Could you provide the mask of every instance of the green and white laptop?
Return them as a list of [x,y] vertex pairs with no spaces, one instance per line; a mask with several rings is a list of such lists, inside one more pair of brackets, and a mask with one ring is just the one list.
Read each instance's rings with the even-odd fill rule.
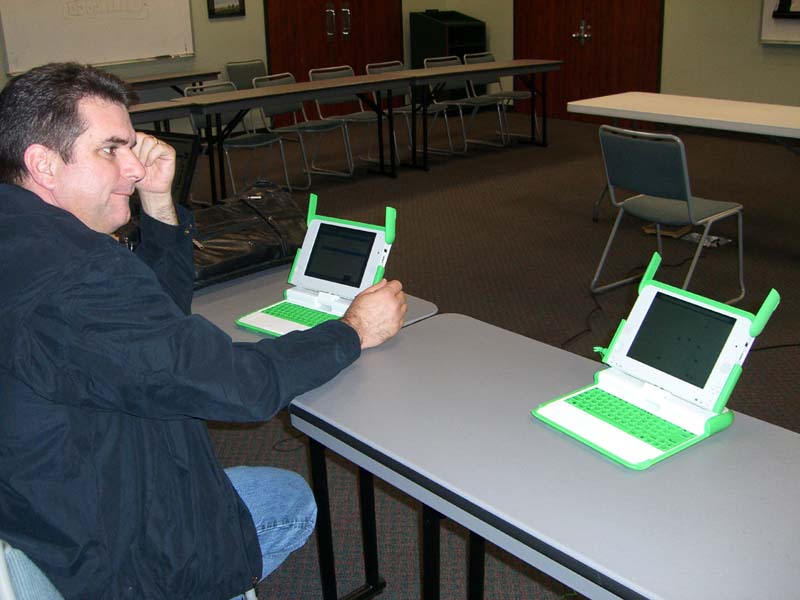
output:
[[742,365],[756,337],[763,329],[780,300],[778,292],[772,289],[756,315],[653,280],[661,258],[655,253],[639,286],[639,295],[627,319],[622,320],[608,348],[596,348],[609,368],[596,372],[595,384],[547,402],[532,411],[532,415],[622,464],[633,469],[643,469],[696,443],[729,426],[734,416],[725,406],[742,372]]
[[293,286],[285,291],[284,300],[236,319],[237,325],[261,333],[278,336],[294,331],[307,329],[325,321],[341,318],[356,295],[382,279],[395,234],[396,210],[390,206],[386,208],[385,227],[316,215],[317,196],[311,193],[307,221],[308,227],[302,246],[298,250],[287,282]]

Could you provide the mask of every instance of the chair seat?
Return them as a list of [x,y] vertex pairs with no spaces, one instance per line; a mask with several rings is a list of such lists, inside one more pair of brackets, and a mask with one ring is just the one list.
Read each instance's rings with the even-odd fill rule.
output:
[[[432,114],[439,113],[446,110],[449,107],[444,103],[430,103],[427,108],[427,113]],[[413,112],[413,108],[410,104],[399,107],[393,108],[393,112],[399,114],[409,114]],[[417,112],[421,114],[422,108],[419,104],[417,107]]]
[[494,98],[505,100],[526,100],[531,98],[531,92],[522,90],[504,90],[506,91],[488,92],[483,95]]
[[334,118],[329,119],[306,121],[302,121],[296,124],[286,126],[272,129],[271,131],[275,133],[288,133],[292,132],[309,133],[323,133],[336,130],[342,126],[342,120]]
[[625,200],[622,208],[626,213],[646,221],[651,221],[670,226],[679,226],[703,223],[710,218],[727,216],[741,210],[743,205],[737,203],[711,200],[692,196],[695,215],[694,223],[689,216],[687,206],[684,202],[647,195],[638,195]]
[[349,123],[370,123],[377,120],[377,114],[373,111],[360,111],[358,112],[340,115],[333,115],[328,119],[332,120],[343,121]]
[[272,133],[255,133],[226,139],[223,145],[227,148],[246,148],[250,149],[262,147],[274,143],[280,139],[279,135]]
[[448,105],[477,107],[497,104],[499,98],[485,95],[474,97],[467,97],[458,99],[454,99],[446,102]]

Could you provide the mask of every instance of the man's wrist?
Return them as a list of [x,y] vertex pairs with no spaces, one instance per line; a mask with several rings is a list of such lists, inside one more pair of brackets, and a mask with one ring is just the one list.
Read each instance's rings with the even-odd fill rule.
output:
[[352,328],[358,337],[360,346],[363,350],[364,344],[364,339],[361,334],[359,328],[356,323],[349,315],[344,315],[340,320],[340,321]]
[[154,219],[170,225],[179,225],[178,217],[175,208],[170,192],[162,193],[144,192],[140,190],[139,193],[142,209],[149,216]]

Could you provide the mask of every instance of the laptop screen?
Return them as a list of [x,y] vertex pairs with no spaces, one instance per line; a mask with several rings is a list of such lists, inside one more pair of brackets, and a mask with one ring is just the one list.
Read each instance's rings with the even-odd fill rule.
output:
[[376,235],[376,232],[342,227],[327,223],[321,223],[305,271],[305,275],[332,282],[357,288],[360,287]]
[[734,318],[659,292],[655,297],[626,355],[631,358],[701,388],[705,386],[717,360],[736,322]]

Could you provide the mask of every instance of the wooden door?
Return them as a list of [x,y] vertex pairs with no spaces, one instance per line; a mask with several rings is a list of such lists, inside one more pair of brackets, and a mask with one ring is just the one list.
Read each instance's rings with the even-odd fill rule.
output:
[[514,0],[514,51],[516,58],[539,58],[560,59],[564,61],[561,71],[548,75],[548,115],[558,118],[585,118],[565,112],[568,101],[628,91],[658,91],[660,78],[660,57],[663,23],[663,0],[572,0],[565,2],[558,0]]
[[364,74],[366,63],[390,60],[402,60],[403,56],[401,0],[302,0],[265,0],[265,15],[267,31],[267,51],[269,71],[273,73],[288,71],[293,73],[298,81],[308,80],[308,69],[346,64],[352,66],[356,74]]

